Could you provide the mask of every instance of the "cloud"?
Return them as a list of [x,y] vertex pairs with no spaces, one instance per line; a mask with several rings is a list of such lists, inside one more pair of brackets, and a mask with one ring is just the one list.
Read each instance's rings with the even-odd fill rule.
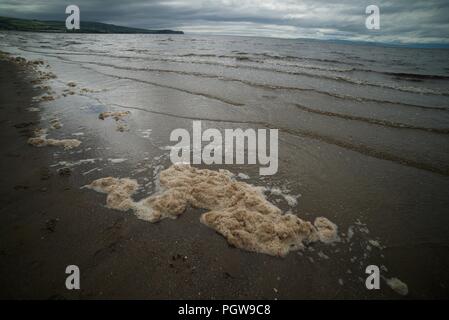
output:
[[[87,21],[96,21],[136,27],[181,29],[187,32],[223,34],[267,36],[293,38],[309,37],[310,38],[360,40],[414,43],[449,43],[449,0],[420,0],[416,1],[402,0],[377,1],[341,0],[337,3],[321,0],[151,0],[136,0],[132,1],[114,0],[107,1],[91,0],[13,0],[0,0],[0,15],[28,18],[60,20],[65,19],[65,7],[70,4],[77,4],[81,10],[81,19]],[[371,4],[379,5],[381,14],[381,29],[375,31],[365,29],[365,7]]]

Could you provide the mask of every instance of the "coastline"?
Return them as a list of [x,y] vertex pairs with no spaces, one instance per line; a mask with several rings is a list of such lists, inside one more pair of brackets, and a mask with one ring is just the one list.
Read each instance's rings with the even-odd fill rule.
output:
[[[103,206],[105,196],[80,189],[76,179],[77,172],[67,176],[59,174],[51,165],[53,148],[37,148],[27,144],[27,139],[33,136],[33,129],[40,127],[39,113],[25,110],[37,104],[31,99],[43,93],[29,85],[33,76],[33,72],[8,61],[1,61],[0,87],[3,110],[1,120],[3,124],[1,137],[3,146],[1,190],[3,207],[0,213],[0,250],[2,261],[0,268],[0,297],[4,299],[96,299],[100,298],[201,299],[273,299],[284,296],[289,298],[300,297],[310,297],[308,286],[291,291],[277,292],[281,284],[290,282],[274,272],[268,278],[259,272],[282,269],[291,277],[296,275],[295,266],[310,263],[306,258],[298,264],[296,253],[284,258],[269,257],[263,254],[245,252],[236,248],[228,250],[229,246],[223,238],[199,223],[199,215],[188,213],[176,221],[164,221],[154,224],[143,221],[131,214],[109,209]],[[65,287],[65,267],[72,264],[78,265],[81,271],[81,290],[68,291]],[[314,271],[308,267],[298,280],[302,282],[312,279]],[[340,291],[329,284],[334,281],[328,279],[328,298]]]
[[[1,164],[3,172],[0,184],[2,208],[0,214],[1,231],[0,236],[0,299],[87,299],[116,298],[120,299],[137,298],[154,299],[275,298],[278,294],[273,291],[274,284],[263,280],[257,285],[249,286],[251,267],[242,274],[240,258],[242,254],[248,259],[263,262],[265,255],[246,253],[236,249],[226,254],[221,253],[229,246],[222,238],[200,224],[196,215],[188,214],[179,222],[167,221],[156,224],[145,222],[130,214],[108,209],[102,205],[105,196],[80,189],[76,179],[77,171],[70,175],[60,175],[52,166],[54,148],[36,148],[26,142],[33,134],[33,130],[43,125],[38,112],[28,112],[27,108],[37,106],[33,99],[43,93],[29,84],[34,79],[33,71],[9,61],[0,60],[0,78],[2,117],[2,131],[0,137],[3,146]],[[65,287],[65,267],[72,264],[78,265],[81,271],[81,290],[68,291]],[[283,259],[270,258],[271,263],[282,265]],[[185,236],[194,239],[193,243],[184,240]]]
[[175,30],[165,29],[156,29],[152,30],[137,28],[127,27],[104,23],[87,21],[82,21],[82,29],[69,31],[66,27],[64,21],[52,21],[34,20],[14,18],[0,16],[0,31],[16,31],[50,33],[85,34],[184,34],[184,32]]
[[32,148],[27,144],[27,139],[33,135],[33,129],[39,126],[40,119],[38,112],[30,112],[26,109],[33,106],[32,98],[37,96],[43,92],[30,84],[37,77],[25,66],[21,66],[3,57],[0,61],[0,98],[2,110],[0,139],[2,146],[2,153],[1,157],[2,177],[0,184],[2,206],[0,215],[1,225],[1,264],[0,295],[2,299],[20,298],[43,299],[56,298],[59,286],[55,286],[53,277],[59,266],[58,260],[68,259],[59,246],[64,246],[58,223],[62,215],[74,213],[69,208],[56,202],[64,203],[73,197],[79,200],[71,191],[71,185],[67,181],[63,181],[48,170],[49,154],[47,150]]

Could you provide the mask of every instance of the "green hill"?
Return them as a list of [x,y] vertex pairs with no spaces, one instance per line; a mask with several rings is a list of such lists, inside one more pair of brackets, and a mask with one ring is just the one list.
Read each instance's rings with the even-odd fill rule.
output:
[[48,21],[34,20],[0,17],[0,30],[18,31],[41,32],[57,32],[80,33],[112,33],[133,34],[137,33],[150,34],[183,34],[183,31],[163,30],[151,30],[126,27],[103,23],[96,22],[80,21],[80,30],[67,30],[65,26],[65,21]]

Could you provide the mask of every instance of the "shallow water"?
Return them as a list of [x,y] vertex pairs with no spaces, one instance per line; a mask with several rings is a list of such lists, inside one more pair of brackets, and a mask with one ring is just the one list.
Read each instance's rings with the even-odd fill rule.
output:
[[[40,103],[43,127],[53,117],[57,116],[64,127],[49,133],[50,138],[75,138],[82,141],[81,147],[72,150],[50,149],[54,154],[54,163],[48,164],[56,169],[70,162],[77,173],[76,180],[80,187],[104,176],[132,177],[145,187],[136,195],[142,198],[155,191],[158,171],[170,165],[167,148],[170,132],[177,127],[191,130],[192,120],[201,119],[203,128],[276,128],[280,130],[279,171],[276,175],[262,178],[258,174],[259,167],[247,165],[213,166],[248,175],[246,182],[259,186],[283,189],[285,194],[298,197],[298,204],[291,206],[282,195],[267,193],[268,199],[285,211],[289,210],[309,220],[323,215],[338,225],[344,242],[334,246],[317,246],[303,253],[290,254],[276,273],[280,273],[291,293],[288,297],[329,297],[324,291],[335,285],[337,297],[398,297],[384,283],[381,292],[370,292],[364,288],[365,269],[368,264],[384,265],[388,270],[381,274],[388,278],[397,277],[408,284],[410,298],[448,297],[449,276],[445,272],[449,264],[449,177],[449,49],[418,49],[340,44],[328,42],[220,36],[116,35],[87,35],[0,33],[0,49],[30,59],[44,59],[58,78],[49,82],[57,100]],[[125,131],[117,130],[119,123],[112,119],[99,120],[98,114],[105,111],[131,111],[123,120]],[[246,266],[255,276],[271,271],[268,266]],[[245,256],[245,266],[269,258]],[[295,279],[297,272],[313,275],[314,279]],[[222,252],[239,260],[229,247]],[[379,241],[381,249],[371,246],[369,240]],[[67,85],[71,80],[77,84],[73,89]],[[311,287],[304,285],[308,281],[318,284]],[[196,236],[187,232],[186,241]],[[63,96],[70,88],[75,94]]]

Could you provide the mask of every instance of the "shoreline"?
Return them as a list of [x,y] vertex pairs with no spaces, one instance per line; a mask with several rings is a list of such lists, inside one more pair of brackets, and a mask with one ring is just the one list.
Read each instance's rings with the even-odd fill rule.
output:
[[[21,92],[2,97],[2,105],[14,107],[2,121],[11,124],[2,128],[3,145],[11,147],[6,154],[14,155],[14,163],[2,157],[5,178],[1,182],[3,203],[7,203],[2,210],[0,218],[2,229],[0,237],[2,260],[0,297],[8,299],[26,298],[39,299],[142,298],[159,299],[247,299],[304,298],[323,297],[323,292],[310,294],[308,286],[279,292],[288,279],[296,274],[295,267],[313,262],[312,258],[307,259],[301,251],[283,258],[271,257],[264,254],[247,252],[237,248],[231,248],[223,237],[200,223],[199,216],[205,210],[191,209],[175,221],[170,219],[155,224],[144,221],[130,213],[113,210],[104,206],[104,195],[80,189],[76,170],[60,173],[52,167],[52,153],[58,148],[46,147],[38,148],[27,144],[28,138],[33,137],[33,130],[41,127],[39,112],[30,112],[25,109],[38,105],[39,101],[33,103],[33,98],[42,93],[31,86],[28,80],[33,73],[10,62],[0,61],[3,72],[0,85],[2,92]],[[81,271],[81,290],[70,291],[65,288],[65,267],[72,264],[78,265]],[[332,297],[341,290],[331,284],[337,281],[330,275],[320,275],[326,279],[327,297]],[[302,283],[313,278],[314,268],[301,266],[307,277],[298,279]],[[281,271],[278,276],[273,270],[281,269],[290,274],[284,281]],[[273,271],[269,279],[259,273],[264,269]],[[318,262],[323,267],[332,264],[331,259]],[[20,162],[20,176],[16,173]],[[5,75],[13,75],[9,81]]]
[[[77,69],[81,64],[40,53],[24,54],[29,62],[39,61],[37,76],[44,77],[45,83],[39,83],[12,67],[6,68],[2,78],[2,106],[9,111],[3,113],[4,176],[1,187],[4,206],[0,222],[3,228],[0,240],[2,257],[2,297],[48,299],[132,298],[169,299],[306,299],[401,298],[388,283],[382,282],[383,290],[373,292],[365,289],[365,266],[372,263],[382,266],[383,280],[400,278],[411,287],[407,298],[444,296],[444,288],[437,285],[447,283],[441,268],[420,278],[416,276],[427,271],[426,260],[445,265],[444,247],[418,247],[423,236],[438,238],[434,230],[422,229],[422,222],[433,215],[420,215],[430,208],[444,208],[443,192],[425,192],[428,188],[444,190],[445,179],[434,174],[356,153],[340,146],[281,133],[280,172],[275,176],[261,179],[253,166],[230,166],[228,171],[245,174],[248,184],[267,189],[266,198],[285,212],[289,211],[309,221],[323,215],[338,225],[344,243],[330,246],[314,245],[291,253],[282,259],[244,251],[229,245],[225,238],[198,221],[206,211],[190,207],[176,220],[167,219],[154,224],[143,221],[131,213],[112,210],[105,206],[105,196],[82,188],[101,178],[110,177],[134,179],[141,187],[132,199],[137,202],[155,193],[158,175],[171,165],[167,156],[168,138],[173,128],[187,128],[206,111],[217,119],[224,119],[219,129],[229,128],[227,121],[239,120],[239,126],[263,116],[245,100],[258,95],[245,94],[237,87],[233,99],[247,104],[234,109],[211,98],[210,90],[219,90],[213,85],[205,85],[200,93],[197,87],[179,89],[184,83],[176,82],[177,76],[150,78],[150,83],[139,82],[122,70],[112,79],[97,69]],[[74,264],[81,270],[81,291],[68,291],[65,287],[65,267]],[[343,122],[356,133],[367,125],[357,120],[327,119],[324,123]],[[42,133],[35,142],[40,148],[27,144],[35,129]],[[62,141],[74,140],[82,142],[73,148],[62,149]],[[303,113],[286,108],[285,115],[293,120]],[[390,132],[386,143],[404,133],[397,131],[397,136]],[[278,96],[274,94],[266,106],[274,105]],[[291,121],[286,124],[301,128],[304,124]],[[421,181],[420,186],[408,187],[412,181]],[[417,263],[416,269],[408,270],[409,263]],[[25,66],[27,59],[13,58]],[[300,201],[288,201],[287,195],[293,196]],[[160,113],[147,112],[147,105]],[[321,128],[318,122],[314,121],[310,127]],[[404,186],[413,194],[403,195]],[[48,90],[44,96],[37,87]],[[218,125],[206,121],[204,126]],[[377,124],[368,124],[373,131]],[[242,111],[249,113],[240,119]],[[412,224],[411,217],[420,222]],[[420,196],[429,196],[425,202]]]

